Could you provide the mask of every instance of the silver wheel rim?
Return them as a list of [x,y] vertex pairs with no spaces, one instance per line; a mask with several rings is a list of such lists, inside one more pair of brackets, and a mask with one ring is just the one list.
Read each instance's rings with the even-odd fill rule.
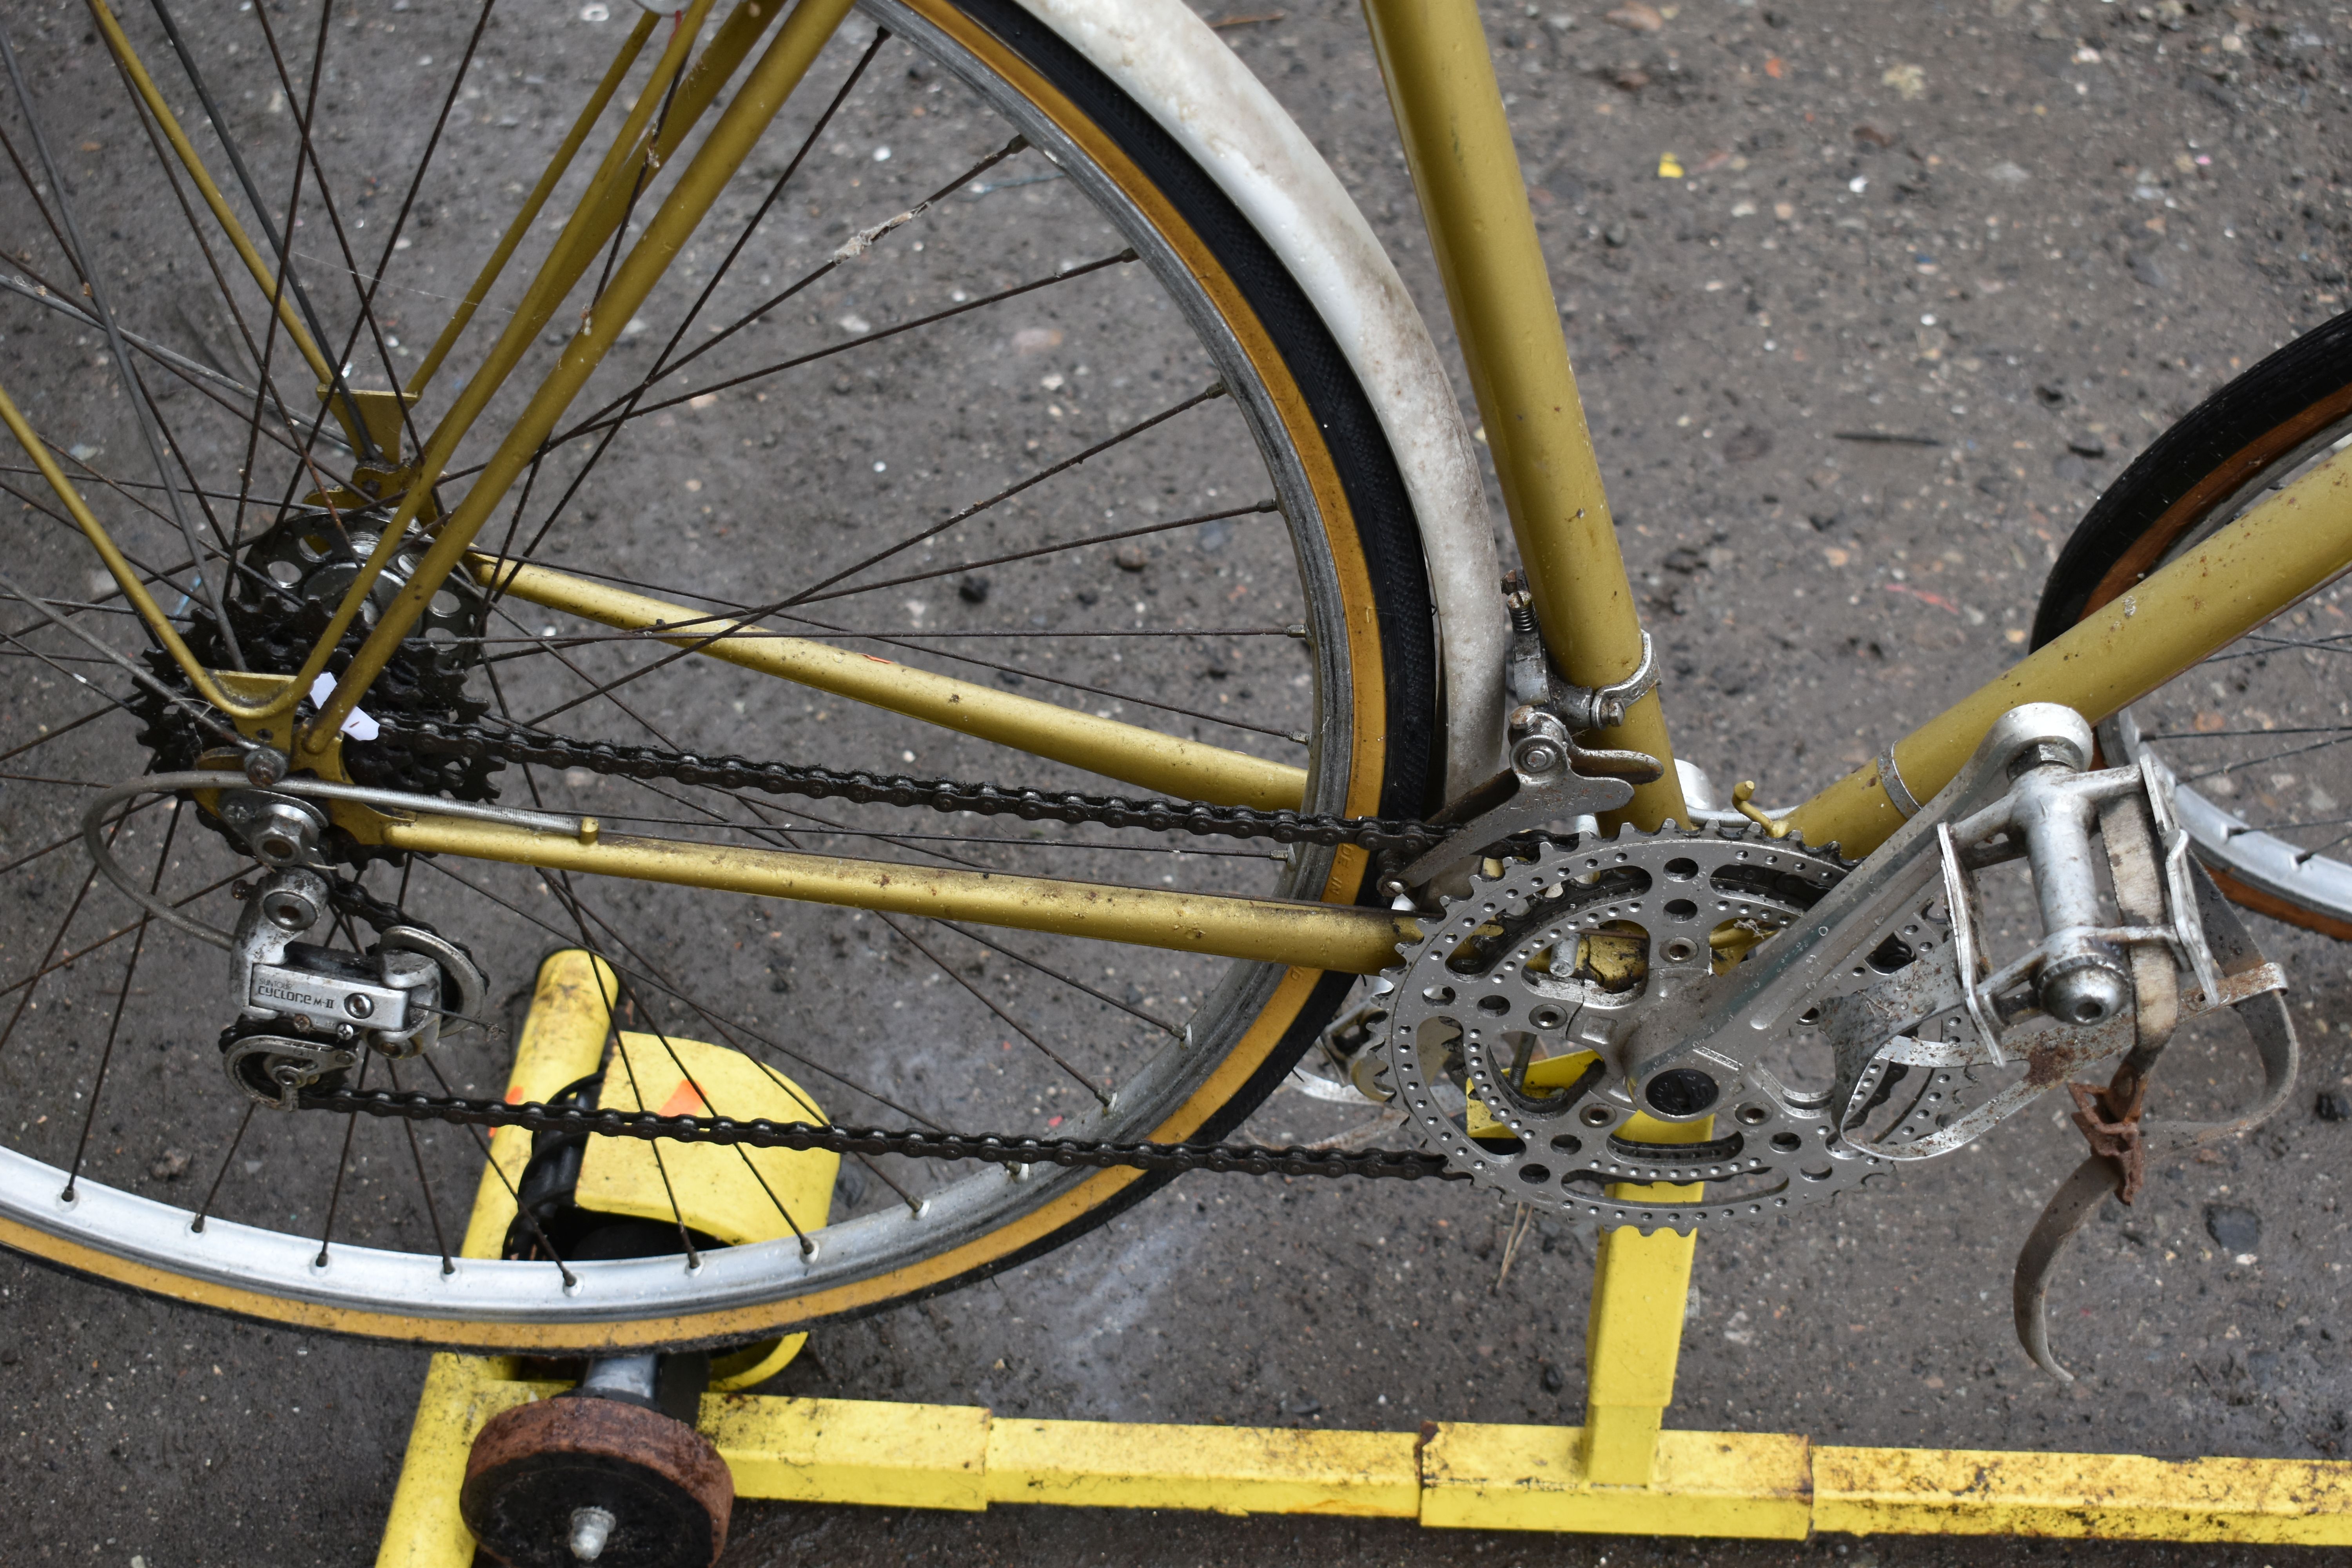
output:
[[[13,1149],[0,1148],[0,1217],[68,1244],[175,1277],[333,1311],[490,1325],[603,1323],[724,1313],[868,1279],[977,1240],[1038,1209],[1097,1173],[1055,1167],[987,1168],[929,1193],[917,1212],[892,1205],[815,1231],[809,1252],[790,1239],[703,1251],[690,1267],[685,1257],[569,1263],[570,1285],[548,1263],[457,1258],[446,1272],[439,1256],[336,1242],[327,1254],[315,1237],[213,1217],[80,1176],[68,1188],[65,1171]],[[1307,607],[1317,698],[1305,810],[1342,810],[1354,732],[1348,705],[1327,698],[1350,689],[1345,612],[1314,491],[1247,357],[1178,257],[1077,145],[944,35],[894,0],[863,0],[862,9],[954,73],[1054,160],[1132,245],[1186,316],[1243,408],[1286,513]],[[1161,1047],[1121,1086],[1108,1109],[1090,1109],[1057,1131],[1061,1136],[1120,1141],[1143,1138],[1181,1108],[1263,1012],[1287,970],[1272,964],[1234,963],[1201,1004],[1183,1039]],[[1329,848],[1292,846],[1275,896],[1319,898],[1335,858]]]

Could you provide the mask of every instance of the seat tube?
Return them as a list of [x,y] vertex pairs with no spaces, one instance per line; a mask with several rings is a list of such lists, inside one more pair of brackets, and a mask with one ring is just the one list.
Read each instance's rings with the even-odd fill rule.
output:
[[[1631,676],[1642,660],[1639,616],[1610,514],[1517,157],[1475,0],[1364,0],[1364,8],[1471,380],[1519,553],[1552,658],[1571,683],[1596,688]],[[1665,763],[1665,772],[1611,819],[1650,829],[1685,812],[1662,709],[1654,690],[1595,743],[1645,752]]]

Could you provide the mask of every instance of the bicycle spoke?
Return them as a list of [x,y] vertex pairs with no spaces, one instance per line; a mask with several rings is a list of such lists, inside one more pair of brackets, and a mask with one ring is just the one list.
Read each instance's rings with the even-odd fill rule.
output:
[[1226,395],[1226,387],[1221,381],[1067,458],[1051,464],[982,500],[958,509],[944,520],[872,553],[773,606],[786,609],[805,602],[825,590],[872,566],[940,535],[1058,475],[1138,437],[1184,413]]
[[190,1227],[192,1231],[200,1234],[204,1231],[213,1205],[258,1106],[257,1102],[248,1100],[204,1201],[194,1215]]
[[[72,250],[42,195],[39,185],[26,169],[13,142],[7,136],[4,127],[0,127],[0,150],[4,150],[17,174],[26,195],[40,214],[60,253],[71,266]],[[26,262],[17,261],[16,265],[28,266]]]
[[[143,951],[151,917],[142,914],[137,924],[133,943],[112,1010],[101,1058],[89,1089],[84,1119],[61,1196],[64,1202],[74,1202],[75,1191],[119,1037],[123,1016]],[[175,799],[151,878],[149,894],[154,897],[166,868],[181,817],[183,803]]]
[[[0,989],[0,997],[28,990],[47,975],[71,965],[135,931],[138,928],[136,922],[116,930],[79,949],[46,961],[30,974]],[[173,908],[183,908],[231,884],[246,874],[246,868],[239,868],[195,891],[173,901]],[[7,1034],[0,1031],[0,1047],[5,1047]],[[122,817],[109,819],[119,824]],[[73,842],[81,841],[78,834]],[[19,1013],[25,1005],[20,1000]],[[14,1029],[14,1018],[8,1028]]]
[[[547,883],[575,917],[581,943],[598,962],[600,977],[608,971],[614,976],[616,994],[603,998],[608,1014],[616,1014],[625,1003],[635,1013],[643,1015],[645,1010],[636,1005],[619,973],[598,949],[572,896],[568,875],[560,872],[550,876]],[[652,1156],[689,1268],[699,1268],[699,1254],[677,1201],[674,1186],[657,1140],[646,1144]],[[656,1110],[642,1091],[629,1049],[626,1033],[616,1027],[613,1031],[614,1051],[629,1080],[631,1095],[639,1110]]]
[[[420,1192],[440,1259],[442,1272],[446,1277],[455,1273],[454,1262],[445,1236],[413,1121],[403,1119],[401,1122],[416,1175]],[[395,1093],[403,1092],[396,1060],[387,1059],[386,1068]]]
[[[375,294],[401,244],[402,237],[426,174],[431,166],[493,13],[497,0],[484,0],[436,117],[423,153],[410,178],[402,204],[390,227],[373,274],[367,279],[361,304],[363,316],[373,323]],[[408,429],[412,445],[421,448],[412,423],[407,421],[405,398],[401,400],[404,427]],[[386,360],[388,380],[397,388],[400,381]],[[356,339],[356,328],[342,350],[347,358]]]
[[[164,0],[149,2],[231,166],[266,243],[276,257],[275,281],[270,302],[274,321],[283,297],[288,296],[307,324],[310,339],[305,357],[352,416],[353,437],[363,459],[378,457],[363,423],[359,418],[340,363],[329,361],[322,351],[330,339],[307,291],[291,268],[290,238],[299,202],[302,165],[299,160],[282,230],[272,222],[272,208],[263,198],[236,140]],[[332,5],[330,2],[322,11],[321,32]]]
[[[192,568],[195,563],[183,562],[168,571],[156,571],[126,551],[123,556],[133,567],[142,584],[151,587],[160,584],[182,595],[182,598],[192,600],[193,595],[171,574]],[[81,531],[70,517],[58,513],[40,500],[12,485],[0,480],[0,491],[16,499],[34,512],[79,537]],[[120,593],[119,586],[109,591]]]
[[1180,1039],[1183,1034],[1183,1027],[1143,1012],[1070,975],[1006,946],[961,923],[940,919],[934,921],[972,942],[1134,1017]]
[[[118,478],[106,480],[110,488],[124,492],[163,488],[147,481]],[[29,466],[0,463],[0,474],[40,478],[40,470]],[[205,490],[201,492],[208,500],[233,502],[238,499],[234,492]],[[5,286],[6,279],[0,279],[0,286]]]
[[[133,679],[179,707],[227,742],[245,750],[255,744],[212,715],[210,710],[173,690],[94,637],[58,616],[50,616],[45,624],[55,626],[89,646]],[[43,607],[38,601],[21,591],[5,574],[0,574],[0,590],[38,612]],[[92,687],[86,678],[61,669],[69,679],[129,711],[129,705]],[[5,637],[22,648],[26,646],[14,637]],[[47,657],[26,648],[47,663]]]
[[[639,408],[637,400],[660,381],[670,378],[867,250],[878,239],[922,216],[964,183],[1028,146],[1025,137],[1016,136],[1001,148],[986,155],[965,173],[898,215],[860,232],[823,262],[673,362],[668,359],[751,234],[748,226],[697,301],[674,331],[654,367],[630,392],[605,404],[575,426],[551,439],[551,445],[561,444],[686,402],[687,395]],[[1131,253],[1122,253],[929,317],[865,335],[860,341],[868,342],[1134,258]],[[751,221],[753,226],[776,198],[856,78],[854,72]],[[751,373],[703,390],[719,390],[790,367],[801,360]],[[855,344],[844,344],[812,357],[823,357]],[[887,31],[876,39],[874,48],[887,37]]]
[[[217,368],[203,364],[136,333],[123,330],[124,340],[152,362],[170,371],[226,410],[235,414],[236,407],[218,395],[215,387],[248,398],[258,395],[256,390]],[[53,289],[47,293],[0,273],[0,289],[92,328],[100,324]],[[129,488],[164,488],[127,479],[116,482]],[[287,413],[271,394],[268,404],[285,420]],[[0,471],[33,473],[38,470],[0,466]],[[235,499],[231,494],[202,491],[216,500]],[[288,451],[299,450],[288,442]]]
[[[345,1128],[337,1162],[325,1219],[320,1232],[319,1251],[313,1262],[313,1267],[323,1268],[329,1265],[331,1238],[339,1210],[340,1199],[349,1165],[351,1150],[358,1120],[355,1114],[345,1118]],[[363,1091],[368,1070],[374,1058],[371,1055],[362,1057],[360,1073],[354,1088]]]
[[2338,654],[2352,654],[2352,647],[2344,646],[2352,640],[2352,633],[2319,639],[2291,638],[2250,632],[2239,640],[2256,646],[2216,654],[2200,662],[2204,665],[2215,665],[2247,658],[2265,658],[2280,648]]
[[[74,897],[52,933],[36,973],[0,994],[4,996],[10,991],[19,993],[16,1004],[5,1027],[0,1027],[0,1052],[4,1052],[32,1001],[35,986],[42,976],[73,960],[57,961],[57,954],[100,872],[95,861],[89,868]],[[119,838],[122,825],[119,820],[109,835],[110,847]]]
[[[887,28],[877,28],[876,37],[803,139],[756,211],[743,225],[740,234],[657,356],[655,368],[625,400],[630,409],[662,374],[671,354],[772,206],[778,199],[889,35]],[[625,410],[567,486],[525,549],[526,555],[535,552],[605,453],[627,414]],[[499,553],[510,554],[514,535],[523,514],[523,503],[519,501]],[[544,452],[562,443],[560,438],[547,443]],[[504,589],[493,587],[494,604]]]
[[[491,1145],[478,1127],[468,1125],[467,1129],[483,1157],[486,1166],[498,1176],[520,1220],[527,1226],[540,1247],[555,1268],[563,1285],[568,1289],[576,1285],[576,1279],[545,1232],[539,1220],[522,1202],[514,1183],[496,1159]],[[446,1096],[455,1096],[456,1090],[428,1051],[421,1051],[416,1058],[424,1064]]]
[[[667,1055],[704,1110],[716,1117],[730,1114],[719,1107],[679,1055],[674,1043],[643,1000],[631,995],[632,1007],[654,1033]],[[815,1247],[751,1158],[750,1150],[740,1144],[732,1145],[735,1153],[791,1229],[804,1257],[813,1253]],[[633,1091],[641,1110],[655,1109],[637,1092],[634,1067],[629,1068]],[[682,1215],[677,1217],[681,1238],[688,1238]],[[688,1238],[687,1248],[690,1261],[695,1257],[692,1243]],[[669,1185],[667,1169],[661,1168],[666,1188]],[[660,1163],[657,1143],[654,1148],[658,1167]],[[625,1042],[620,1051],[626,1065]],[[673,1213],[677,1213],[677,1204],[672,1196]],[[584,941],[585,922],[581,922]],[[567,878],[566,891],[571,892]]]
[[[241,309],[165,151],[164,138],[153,108],[145,101],[123,58],[114,58],[118,76],[123,80],[154,156],[218,294],[256,369],[257,386],[244,394],[252,400],[255,412],[247,422],[247,437],[239,493],[229,540],[233,552],[241,540],[244,511],[261,423],[258,416],[265,407],[274,412],[284,431],[271,430],[270,438],[300,458],[323,493],[328,488],[320,477],[310,451],[294,440],[297,421],[268,373],[268,357],[257,344]],[[204,336],[190,330],[209,355]],[[184,326],[189,325],[184,310],[179,312]],[[233,386],[236,384],[224,374],[221,378]]]
[[809,596],[800,603],[814,603],[942,578],[1087,547],[1241,517],[1279,513],[1278,502],[1268,500],[1244,506],[1076,539],[1066,540],[997,556],[971,560],[893,578],[874,581]]
[[[143,442],[165,492],[173,518],[193,556],[202,561],[205,552],[165,458],[160,416],[137,374],[110,300],[111,289],[90,260],[74,214],[72,202],[41,126],[14,46],[5,30],[0,28],[0,58],[26,124],[37,158],[47,178],[68,254],[95,314],[107,334],[115,372],[122,378]],[[219,574],[198,574],[219,623],[219,634],[232,668],[243,671],[247,667],[226,617]]]
[[[830,1067],[742,1026],[724,1023],[704,1010],[684,991],[669,981],[600,920],[596,921],[631,957],[636,967],[629,972],[633,980],[651,986],[692,1009],[721,1031],[739,1034],[764,1048],[829,1079],[862,1097],[929,1129],[940,1130],[936,1122]],[[452,870],[436,858],[427,858],[422,863],[444,877],[562,942],[572,941],[572,934]],[[588,918],[596,919],[592,910]]]
[[2183,742],[2270,736],[2313,734],[2345,734],[2352,726],[2330,725],[2230,730],[2159,731],[2144,733],[2141,738],[2145,741]]
[[2332,739],[2247,759],[2183,777],[2179,783],[2191,784],[2333,748],[2352,740],[2352,731],[2338,731]]
[[[56,740],[119,710],[110,706],[94,710],[64,724],[50,728],[32,741],[26,742],[0,753],[0,762],[8,761]],[[1,874],[21,862],[11,862],[11,867],[0,868]]]
[[887,912],[877,912],[877,918],[903,941],[915,949],[1030,1046],[1089,1092],[1107,1110],[1110,1099],[1087,1076],[1042,1041],[992,999],[979,990]]
[[[254,9],[288,103],[299,141],[298,170],[306,160],[311,171],[320,210],[325,213],[347,272],[356,280],[362,277],[323,163],[318,154],[312,133],[318,95],[325,77],[325,53],[335,0],[322,0],[307,92],[298,94],[264,5]],[[362,326],[367,330],[387,383],[397,387],[399,380],[383,331],[373,310],[373,289],[359,291],[359,318],[347,342],[355,343]],[[394,396],[394,405],[413,449],[422,450],[422,443],[413,422],[407,400]],[[355,423],[361,419],[356,401],[344,387],[346,404]],[[294,226],[293,202],[290,198],[286,229],[289,244]],[[338,383],[348,368],[340,355],[337,362]],[[373,435],[362,431],[362,445],[373,445]],[[396,454],[379,453],[388,466]]]
[[845,342],[828,346],[719,380],[697,390],[635,408],[626,415],[592,416],[589,420],[549,439],[551,447],[635,419],[655,415],[706,395],[710,395],[818,362],[942,321],[1139,259],[1132,249],[1115,254],[920,317],[870,331]]
[[[69,450],[59,451],[55,442],[45,439],[43,444],[58,456],[64,458],[101,485],[113,491],[140,510],[164,522],[176,522],[142,500],[133,495],[85,460],[73,458]],[[200,539],[190,542],[197,561],[227,559],[226,538],[224,533],[217,544],[205,544]],[[199,564],[195,581],[198,587],[207,586]]]

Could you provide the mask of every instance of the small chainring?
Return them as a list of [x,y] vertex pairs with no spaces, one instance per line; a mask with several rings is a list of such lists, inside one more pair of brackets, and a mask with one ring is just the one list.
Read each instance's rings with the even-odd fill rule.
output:
[[1720,1103],[1705,1139],[1679,1143],[1626,1135],[1636,1112],[1614,1055],[1675,973],[1703,973],[1790,923],[1842,879],[1847,867],[1834,853],[1736,827],[1675,828],[1550,840],[1447,902],[1430,931],[1387,976],[1391,1016],[1374,1059],[1374,1084],[1392,1094],[1416,1142],[1446,1159],[1451,1170],[1516,1202],[1612,1226],[1689,1231],[1702,1223],[1760,1215],[1856,1186],[1887,1163],[1839,1140],[1829,1091],[1801,1093],[1755,1063],[1742,1068]]

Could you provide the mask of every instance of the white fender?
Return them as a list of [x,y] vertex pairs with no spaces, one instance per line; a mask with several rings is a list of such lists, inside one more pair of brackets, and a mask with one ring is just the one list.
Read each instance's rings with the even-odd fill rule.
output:
[[1219,184],[1300,283],[1364,386],[1394,452],[1419,524],[1437,615],[1445,720],[1448,798],[1491,775],[1500,763],[1508,624],[1498,592],[1499,567],[1477,459],[1442,360],[1407,290],[1361,213],[1311,142],[1247,68],[1182,0],[1017,0],[1146,108]]

